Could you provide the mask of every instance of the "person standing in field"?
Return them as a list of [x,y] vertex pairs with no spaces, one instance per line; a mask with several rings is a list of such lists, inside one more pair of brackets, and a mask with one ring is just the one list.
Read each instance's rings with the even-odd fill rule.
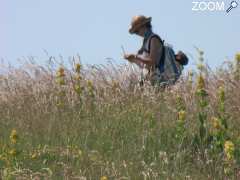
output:
[[140,84],[143,84],[144,80],[149,80],[152,85],[160,84],[164,84],[168,85],[170,84],[174,84],[180,75],[180,71],[175,62],[174,63],[176,57],[173,51],[174,61],[173,59],[171,63],[171,57],[168,63],[165,57],[165,50],[164,43],[160,37],[152,31],[152,23],[151,25],[152,18],[143,16],[144,15],[134,16],[132,20],[130,29],[128,33],[137,35],[143,38],[143,42],[142,46],[139,51],[135,54],[124,54],[124,58],[130,62],[136,64],[143,69],[142,77]]

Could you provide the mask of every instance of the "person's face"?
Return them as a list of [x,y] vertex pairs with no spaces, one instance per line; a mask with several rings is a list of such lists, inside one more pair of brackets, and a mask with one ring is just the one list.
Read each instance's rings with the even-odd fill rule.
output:
[[135,34],[139,36],[144,37],[145,29],[145,27],[144,26],[140,27],[137,31],[136,29]]

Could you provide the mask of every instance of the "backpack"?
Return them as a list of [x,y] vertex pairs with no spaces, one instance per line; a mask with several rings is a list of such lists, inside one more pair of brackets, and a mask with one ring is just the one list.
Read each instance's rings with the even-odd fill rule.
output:
[[179,78],[182,73],[184,66],[188,64],[188,59],[186,55],[181,51],[179,51],[176,55],[172,47],[164,43],[164,41],[157,35],[153,33],[152,33],[149,38],[145,41],[144,42],[142,48],[137,53],[141,54],[145,52],[150,53],[150,48],[151,43],[150,43],[152,38],[155,37],[160,41],[163,47],[162,55],[159,61],[159,62],[156,63],[155,68],[155,72],[153,72],[152,77],[153,82],[165,83],[170,84],[168,83],[174,84]]
[[154,35],[151,36],[149,42],[149,50],[150,48],[150,42],[153,37],[157,37],[159,39],[163,46],[162,56],[161,57],[159,63],[156,64],[156,68],[159,70],[161,75],[165,81],[170,81],[168,80],[175,82],[178,80],[181,75],[185,65],[187,65],[189,60],[188,61],[188,57],[181,51],[180,51],[176,54],[171,46],[164,43],[159,36],[154,34]]

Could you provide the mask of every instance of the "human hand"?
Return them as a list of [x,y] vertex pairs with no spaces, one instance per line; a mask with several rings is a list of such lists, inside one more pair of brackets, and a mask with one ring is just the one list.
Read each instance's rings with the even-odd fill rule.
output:
[[128,61],[133,62],[135,60],[136,56],[135,54],[125,54],[124,57],[124,59],[127,59]]

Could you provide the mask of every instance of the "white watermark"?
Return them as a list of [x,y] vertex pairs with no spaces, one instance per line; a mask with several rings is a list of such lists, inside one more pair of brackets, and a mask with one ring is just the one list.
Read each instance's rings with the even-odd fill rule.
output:
[[210,12],[217,11],[225,11],[225,2],[221,1],[193,1],[192,4],[192,11],[212,11]]

